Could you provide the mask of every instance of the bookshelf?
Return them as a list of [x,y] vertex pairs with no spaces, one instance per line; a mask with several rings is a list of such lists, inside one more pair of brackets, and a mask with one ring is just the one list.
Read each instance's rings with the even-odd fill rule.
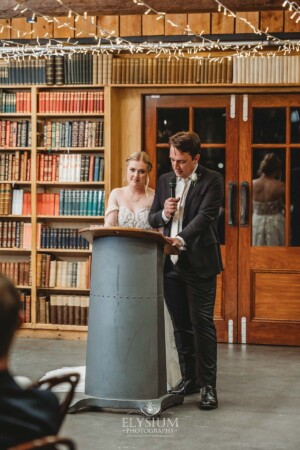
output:
[[[91,247],[78,234],[79,229],[93,223],[103,223],[104,215],[105,193],[110,188],[108,147],[104,141],[105,116],[110,104],[103,98],[110,99],[103,85],[23,85],[1,85],[0,94],[0,200],[2,205],[0,211],[0,270],[12,278],[20,291],[24,304],[25,322],[19,334],[28,337],[47,337],[79,339],[86,339],[88,309],[89,279],[91,260]],[[20,110],[20,97],[26,112],[15,112],[14,109]],[[25,265],[27,272],[25,281],[20,271]],[[24,209],[24,196],[27,196],[27,209]],[[56,265],[56,273],[50,271],[52,265]]]

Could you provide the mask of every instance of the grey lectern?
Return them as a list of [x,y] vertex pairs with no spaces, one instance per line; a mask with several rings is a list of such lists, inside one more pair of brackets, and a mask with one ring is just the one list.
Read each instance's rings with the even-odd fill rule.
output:
[[85,409],[94,410],[106,408],[133,409],[149,417],[156,416],[169,407],[183,403],[183,396],[167,394],[164,327],[163,272],[163,252],[172,253],[173,249],[167,242],[165,237],[160,232],[137,229],[117,227],[99,227],[81,230],[81,234],[93,244],[89,317],[86,368],[85,394],[92,396],[79,401],[68,410],[72,413]]

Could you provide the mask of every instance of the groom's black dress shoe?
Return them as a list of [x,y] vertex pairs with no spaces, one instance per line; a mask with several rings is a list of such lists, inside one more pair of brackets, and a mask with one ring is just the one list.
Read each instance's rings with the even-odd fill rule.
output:
[[178,382],[176,386],[172,387],[168,392],[170,394],[185,395],[189,395],[200,392],[200,389],[198,385],[197,380],[191,379],[185,379],[183,378]]
[[209,410],[218,408],[218,404],[217,393],[215,388],[209,385],[207,385],[203,387],[202,386],[201,390],[199,408],[205,410]]

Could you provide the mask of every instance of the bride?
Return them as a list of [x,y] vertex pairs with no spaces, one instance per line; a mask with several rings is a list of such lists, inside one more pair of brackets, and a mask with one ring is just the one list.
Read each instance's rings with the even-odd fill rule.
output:
[[146,152],[133,152],[126,160],[126,170],[127,186],[114,189],[111,193],[108,201],[108,205],[105,216],[105,226],[121,226],[147,229],[151,229],[148,220],[148,216],[154,197],[154,190],[148,187],[149,179],[149,174],[152,168],[152,165]]
[[[133,152],[126,160],[126,170],[127,186],[114,189],[111,193],[108,201],[108,205],[105,216],[105,226],[120,226],[147,229],[151,229],[148,219],[148,215],[154,198],[154,190],[148,187],[149,180],[149,176],[152,166],[147,152]],[[165,306],[165,326],[167,378],[169,386],[174,386],[180,378],[180,373],[176,348],[174,340],[173,329],[168,311]]]

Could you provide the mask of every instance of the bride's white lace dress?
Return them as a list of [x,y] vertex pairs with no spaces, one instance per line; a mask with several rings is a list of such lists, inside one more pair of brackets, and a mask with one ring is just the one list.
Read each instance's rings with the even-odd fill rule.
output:
[[113,211],[118,211],[118,226],[134,228],[151,229],[151,227],[148,221],[148,217],[150,208],[145,207],[141,208],[134,212],[128,208],[124,206],[111,205],[107,208],[106,212],[106,216]]

